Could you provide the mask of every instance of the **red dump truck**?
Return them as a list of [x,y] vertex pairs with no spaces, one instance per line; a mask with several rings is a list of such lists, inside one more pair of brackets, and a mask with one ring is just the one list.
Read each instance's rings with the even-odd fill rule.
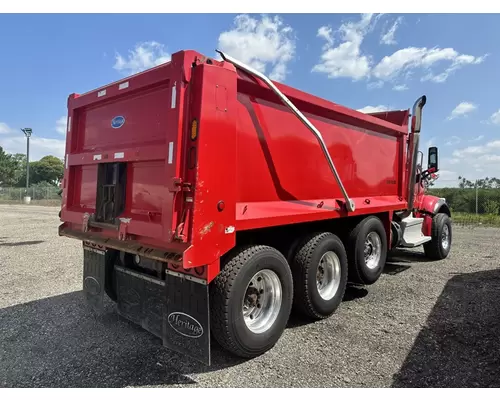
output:
[[292,308],[314,321],[329,317],[339,307],[347,284],[371,285],[380,278],[389,251],[398,247],[411,248],[422,245],[427,256],[435,261],[446,258],[451,248],[451,211],[444,199],[424,194],[428,182],[438,170],[438,151],[434,146],[429,149],[428,169],[423,169],[419,141],[424,96],[417,100],[410,114],[410,109],[365,114],[268,79],[265,75],[221,52],[221,61],[190,50],[174,53],[170,62],[87,93],[69,95],[65,165],[59,235],[83,241],[83,290],[92,310],[101,311],[105,294],[117,303],[117,312],[162,339],[164,346],[209,364],[211,335],[224,348],[240,357],[253,358],[271,349],[283,334]]

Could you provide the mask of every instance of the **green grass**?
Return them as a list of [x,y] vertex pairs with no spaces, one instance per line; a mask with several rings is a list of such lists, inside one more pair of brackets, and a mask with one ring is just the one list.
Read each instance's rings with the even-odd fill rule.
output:
[[453,223],[467,225],[478,225],[487,226],[500,227],[500,215],[484,214],[478,214],[478,215],[470,213],[454,212],[452,210],[452,217]]

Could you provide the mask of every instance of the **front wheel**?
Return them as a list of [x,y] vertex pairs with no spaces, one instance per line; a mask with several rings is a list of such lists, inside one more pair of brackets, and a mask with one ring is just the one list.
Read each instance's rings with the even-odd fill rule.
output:
[[433,217],[431,229],[431,241],[424,244],[424,252],[427,257],[434,260],[441,260],[447,257],[451,248],[452,236],[451,218],[447,214],[439,213]]
[[221,271],[211,286],[211,317],[212,332],[218,343],[224,348],[234,354],[246,358],[256,357],[270,350],[280,338],[286,327],[291,310],[293,294],[293,284],[290,269],[286,260],[280,252],[273,248],[266,246],[248,246],[234,252],[227,258]]

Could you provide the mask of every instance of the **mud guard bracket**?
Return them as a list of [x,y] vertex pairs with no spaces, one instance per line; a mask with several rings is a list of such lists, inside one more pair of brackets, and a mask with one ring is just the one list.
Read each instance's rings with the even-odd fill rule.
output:
[[210,326],[209,285],[192,279],[188,279],[183,275],[167,273],[165,283],[165,293],[166,299],[165,308],[165,312],[163,320],[163,343],[165,347],[200,361],[211,366]]

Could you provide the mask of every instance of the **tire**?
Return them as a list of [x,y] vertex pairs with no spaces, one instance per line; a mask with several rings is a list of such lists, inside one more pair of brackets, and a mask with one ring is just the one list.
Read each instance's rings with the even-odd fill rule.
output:
[[[349,269],[348,280],[353,283],[368,285],[374,284],[380,277],[386,262],[388,249],[386,232],[382,221],[377,217],[373,216],[369,216],[356,225],[349,235],[347,242],[347,249]],[[369,252],[374,258],[367,260],[365,256],[365,250]]]
[[[450,217],[447,214],[439,213],[433,217],[431,229],[431,241],[424,244],[424,250],[426,257],[427,257],[433,260],[441,260],[447,257],[451,248],[452,240],[452,229]],[[443,234],[447,229],[448,235],[447,247],[442,239],[443,239]]]
[[[245,358],[252,358],[260,355],[271,349],[277,342],[286,328],[292,306],[293,290],[293,284],[291,272],[285,257],[276,249],[266,246],[246,246],[235,251],[228,256],[219,275],[215,278],[210,287],[211,305],[211,317],[212,333],[217,342],[224,348],[235,355]],[[263,316],[270,315],[266,311],[266,298],[277,302],[279,296],[270,296],[271,291],[263,289],[263,283],[269,287],[274,281],[275,289],[274,293],[281,293],[281,305],[275,308],[274,321],[265,326]],[[248,310],[254,310],[245,318],[243,307],[244,301],[252,300]],[[250,319],[250,315],[255,315],[254,319]]]
[[[294,282],[294,295],[293,308],[304,315],[315,320],[325,319],[333,314],[339,306],[343,298],[347,283],[347,255],[342,241],[332,233],[327,232],[312,234],[305,238],[297,248],[292,263],[292,271]],[[318,287],[319,278],[321,283],[322,287]]]

